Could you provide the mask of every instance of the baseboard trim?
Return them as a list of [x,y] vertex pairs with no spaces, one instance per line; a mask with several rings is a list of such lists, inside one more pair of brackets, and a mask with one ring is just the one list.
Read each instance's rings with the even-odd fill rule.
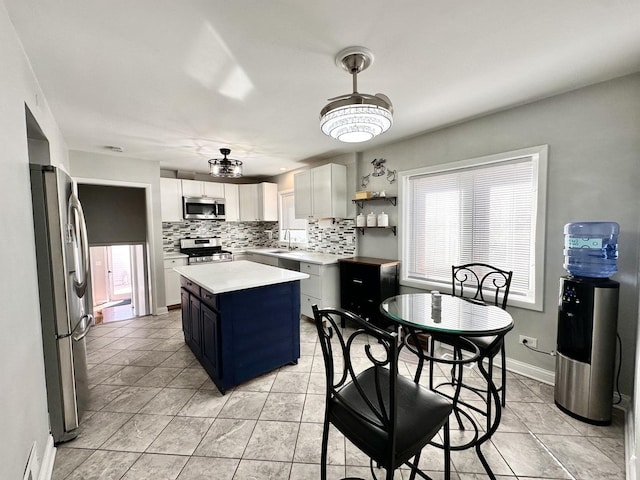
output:
[[636,451],[637,447],[635,444],[635,421],[633,408],[630,396],[622,395],[622,400],[618,408],[625,410],[625,460],[626,480],[636,480],[637,476],[637,462]]
[[555,385],[555,371],[551,371],[526,363],[507,357],[506,362],[507,371],[509,371],[541,382],[550,385]]
[[52,435],[49,435],[47,440],[43,454],[42,462],[38,476],[38,480],[51,480],[53,476],[53,471],[55,459],[56,451]]
[[158,307],[156,312],[155,315],[159,315],[168,314],[168,309],[165,305],[164,307]]

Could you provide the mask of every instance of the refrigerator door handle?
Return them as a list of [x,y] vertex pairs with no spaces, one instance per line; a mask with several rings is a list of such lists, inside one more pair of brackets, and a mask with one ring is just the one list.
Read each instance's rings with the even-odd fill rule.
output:
[[[90,328],[93,324],[94,317],[90,314],[84,314],[81,318],[70,333],[65,334],[57,336],[57,339],[63,339],[72,336],[74,341],[79,341],[85,337],[89,333]],[[81,325],[83,327],[79,332],[75,333]]]
[[79,236],[80,260],[81,264],[76,266],[76,270],[73,274],[74,289],[80,299],[84,296],[87,286],[87,280],[89,272],[89,251],[87,231],[85,219],[81,204],[77,196],[72,193],[69,199],[68,212],[70,236],[73,243],[77,242]]

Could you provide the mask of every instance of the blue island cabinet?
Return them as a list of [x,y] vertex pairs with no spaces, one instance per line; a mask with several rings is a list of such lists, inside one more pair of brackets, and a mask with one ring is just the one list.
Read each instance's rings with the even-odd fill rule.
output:
[[223,395],[227,389],[284,365],[298,362],[300,354],[300,289],[298,280],[259,287],[214,294],[182,276],[181,280],[182,310],[182,322],[185,341]]

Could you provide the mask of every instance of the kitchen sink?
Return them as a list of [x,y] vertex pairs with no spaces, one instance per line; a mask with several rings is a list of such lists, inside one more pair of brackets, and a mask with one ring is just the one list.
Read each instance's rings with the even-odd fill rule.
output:
[[289,250],[277,249],[268,249],[270,250],[265,250],[265,253],[290,253],[290,251]]

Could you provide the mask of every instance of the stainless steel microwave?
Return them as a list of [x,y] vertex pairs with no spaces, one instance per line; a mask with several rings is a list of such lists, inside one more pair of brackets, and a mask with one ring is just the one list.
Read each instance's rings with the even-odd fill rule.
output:
[[211,220],[225,220],[225,201],[223,198],[201,197],[183,197],[183,215],[184,219]]

